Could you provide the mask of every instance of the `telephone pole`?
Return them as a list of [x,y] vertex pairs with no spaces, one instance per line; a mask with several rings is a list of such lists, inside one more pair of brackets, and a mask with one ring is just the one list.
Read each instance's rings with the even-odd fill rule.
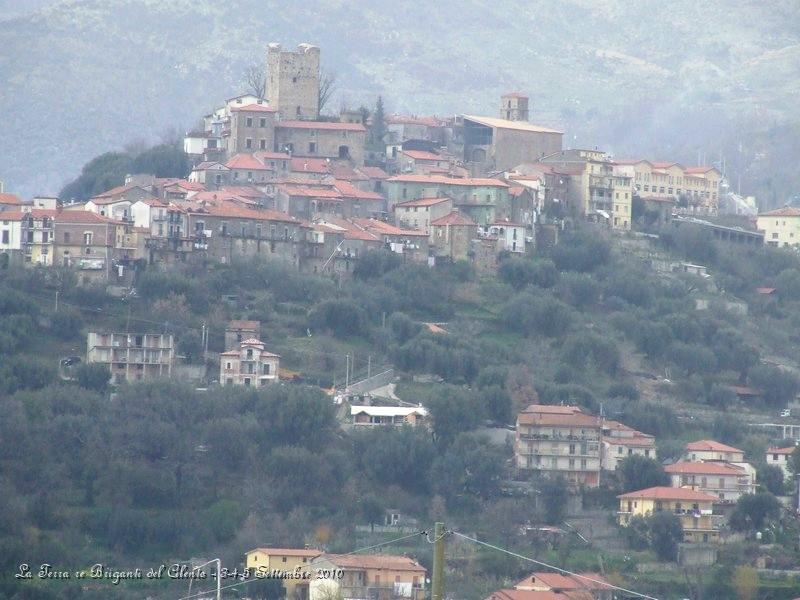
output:
[[434,532],[434,547],[432,577],[431,600],[444,600],[444,551],[445,547],[444,536],[444,523],[440,522],[436,522]]

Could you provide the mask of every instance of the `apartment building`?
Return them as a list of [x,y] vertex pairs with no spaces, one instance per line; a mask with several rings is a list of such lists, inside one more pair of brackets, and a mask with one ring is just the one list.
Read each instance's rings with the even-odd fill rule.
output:
[[790,247],[800,245],[800,208],[786,206],[770,211],[759,213],[757,217],[757,229],[764,231],[764,243],[769,246],[776,247]]
[[570,406],[531,405],[518,415],[515,448],[516,467],[521,473],[534,474],[549,477],[562,477],[573,485],[598,487],[600,478],[602,425],[601,418],[584,413],[579,407]]
[[696,490],[671,487],[654,487],[619,495],[619,524],[626,527],[634,516],[646,517],[660,511],[668,511],[674,514],[680,519],[684,533],[684,542],[713,542],[719,538],[719,530],[713,518],[713,504],[717,501],[717,497]]
[[766,464],[779,467],[783,471],[785,480],[791,480],[793,473],[790,463],[790,459],[796,448],[795,446],[781,448],[775,447],[771,447],[767,449],[765,456]]
[[633,179],[631,175],[616,168],[616,164],[604,151],[575,149],[561,151],[539,158],[539,163],[551,166],[569,175],[567,182],[567,203],[580,216],[605,223],[613,229],[630,230],[632,217]]
[[126,333],[88,332],[87,337],[87,363],[105,364],[111,373],[111,383],[116,384],[171,376],[174,358],[174,342],[173,335],[153,333]]
[[356,555],[322,554],[311,561],[312,570],[321,569],[337,570],[342,573],[342,577],[330,579],[314,578],[310,584],[310,600],[326,600],[333,597],[339,597],[345,600],[360,600],[364,599],[377,600],[424,600],[426,592],[425,586],[426,570],[416,561],[406,556],[376,555]]
[[656,459],[656,450],[654,437],[631,428],[617,421],[606,419],[603,423],[603,433],[602,442],[603,446],[602,469],[614,472],[622,459],[635,455]]
[[[255,548],[245,554],[245,567],[253,578],[266,578],[277,573],[309,573],[311,560],[323,553],[319,550],[307,548]],[[285,591],[285,597],[289,600],[309,600],[309,578],[278,578]]]
[[220,354],[220,374],[219,381],[221,385],[239,385],[257,387],[262,387],[268,384],[279,380],[279,366],[280,356],[265,350],[265,344],[257,339],[253,338],[242,341],[236,348]]
[[412,200],[395,204],[393,208],[394,212],[395,224],[400,227],[419,230],[428,233],[430,229],[431,222],[450,213],[453,209],[453,203],[452,199],[445,197],[434,197],[432,198],[424,198]]
[[685,447],[681,460],[690,461],[725,461],[733,463],[739,463],[744,462],[744,451],[713,440],[699,440],[699,441],[688,443]]
[[728,503],[735,503],[744,493],[755,493],[755,482],[746,470],[731,463],[721,462],[696,462],[680,461],[665,467],[665,471],[670,478],[672,487],[682,487],[700,491],[717,497],[719,502]]

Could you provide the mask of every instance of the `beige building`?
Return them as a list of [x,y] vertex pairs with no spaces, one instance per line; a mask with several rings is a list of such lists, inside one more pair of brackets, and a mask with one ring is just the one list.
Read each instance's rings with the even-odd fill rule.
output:
[[470,256],[470,243],[478,236],[478,225],[467,214],[455,210],[443,216],[435,219],[430,222],[429,246],[434,256],[445,258],[455,261],[460,260],[468,260]]
[[309,579],[280,577],[281,574],[310,573],[310,562],[322,553],[318,550],[305,548],[301,549],[285,548],[257,548],[245,553],[245,567],[254,578],[277,578],[284,586],[286,600],[309,600]]
[[428,410],[421,406],[414,407],[394,406],[350,406],[350,413],[353,424],[357,426],[395,426],[412,425],[414,426],[426,423],[428,418]]
[[275,134],[275,151],[289,153],[294,157],[306,157],[327,158],[333,160],[349,160],[358,167],[364,164],[364,151],[366,128],[361,123],[348,123],[302,120],[282,120],[277,123]]
[[314,559],[311,563],[312,570],[324,569],[341,573],[341,577],[335,577],[330,579],[314,578],[310,584],[310,600],[327,600],[338,596],[344,600],[401,600],[424,600],[426,571],[416,560],[403,556],[381,555],[349,555],[323,554]]
[[280,43],[269,43],[267,50],[267,94],[270,107],[277,109],[282,119],[316,120],[319,115],[320,59],[320,48],[307,43],[300,44],[296,51],[282,51]]
[[109,368],[112,383],[116,384],[171,376],[171,372],[174,359],[174,343],[172,335],[153,333],[146,334],[136,333],[106,333],[90,332],[87,336],[87,364],[104,364]]
[[670,199],[675,201],[677,211],[686,214],[714,215],[718,213],[722,175],[715,167],[706,166],[686,167],[677,162],[659,161],[652,161],[640,159],[618,159],[614,161],[619,171],[632,176],[636,193],[643,199],[652,201]]
[[520,121],[527,122],[529,119],[529,96],[518,92],[506,93],[501,97],[500,118],[509,121]]
[[222,134],[225,141],[229,157],[242,153],[253,153],[257,151],[272,151],[275,137],[275,109],[265,104],[256,102],[256,103],[240,106],[236,105],[230,108],[230,115],[228,123],[228,129],[224,129]]
[[574,485],[598,487],[601,464],[601,447],[602,425],[599,417],[584,413],[578,406],[537,405],[533,404],[518,415],[515,448],[516,468],[523,473],[533,473],[550,477],[561,476]]
[[729,503],[736,502],[744,493],[755,493],[755,482],[744,468],[725,462],[696,462],[680,461],[664,468],[670,478],[672,487],[682,487],[701,491],[718,498],[720,502]]
[[279,356],[265,350],[265,344],[254,337],[241,342],[237,348],[220,354],[220,374],[219,381],[221,385],[239,385],[257,387],[263,387],[269,383],[279,381]]
[[634,516],[646,517],[660,511],[667,511],[674,514],[680,519],[684,533],[684,542],[710,542],[718,540],[719,532],[713,518],[713,505],[717,498],[706,493],[689,489],[670,487],[654,487],[617,496],[620,502],[618,516],[620,525],[627,526]]
[[560,151],[562,147],[563,132],[532,124],[522,120],[514,120],[468,115],[464,115],[462,119],[463,127],[461,131],[464,161],[470,166],[473,174],[482,174],[492,171],[505,171],[519,164],[533,161],[541,157]]
[[764,231],[764,244],[775,247],[788,247],[800,245],[800,208],[786,206],[781,208],[759,214],[757,218],[757,229]]
[[603,222],[616,230],[631,230],[633,186],[630,174],[618,170],[607,154],[601,151],[576,149],[560,151],[541,158],[539,162],[556,167],[570,175],[567,190],[567,203],[574,213],[592,220]]
[[453,208],[453,200],[447,197],[436,197],[432,198],[425,198],[403,202],[394,205],[395,224],[400,227],[419,230],[428,233],[430,229],[431,222],[452,212]]
[[744,462],[744,451],[713,440],[699,440],[699,441],[688,443],[685,447],[681,460],[688,461],[724,461],[734,463],[739,463]]
[[655,437],[633,429],[617,421],[606,419],[603,423],[603,436],[602,440],[603,448],[602,469],[614,472],[622,459],[635,455],[656,459]]
[[[535,572],[526,577],[514,586],[514,591],[535,592],[550,592],[556,595],[556,600],[613,600],[613,589],[601,574],[594,572],[586,572],[574,574],[565,574],[554,572]],[[491,596],[496,600],[517,600],[517,596],[501,594]],[[529,600],[537,600],[532,595]],[[524,596],[518,600],[526,600]]]
[[789,460],[796,448],[795,446],[782,448],[773,447],[767,448],[765,459],[767,464],[781,468],[784,474],[784,480],[791,480],[793,474]]

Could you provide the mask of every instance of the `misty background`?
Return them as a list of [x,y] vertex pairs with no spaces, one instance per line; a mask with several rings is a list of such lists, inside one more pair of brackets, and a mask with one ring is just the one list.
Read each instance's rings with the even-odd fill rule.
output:
[[756,195],[763,209],[800,198],[800,63],[800,7],[796,0],[707,0],[561,0],[441,1],[433,4],[419,0],[311,0],[301,3],[255,0],[210,1],[193,0],[0,0],[0,133],[0,175],[8,190],[22,195],[55,194],[93,156],[131,144],[153,143],[181,135],[214,106],[245,89],[244,72],[249,65],[263,61],[267,42],[278,41],[288,49],[307,41],[321,46],[323,67],[337,75],[337,91],[327,110],[372,105],[380,93],[390,112],[447,115],[467,113],[497,116],[500,93],[516,90],[527,92],[532,100],[531,121],[565,129],[565,147],[599,147],[620,158],[637,157],[716,165],[726,171],[733,190]]

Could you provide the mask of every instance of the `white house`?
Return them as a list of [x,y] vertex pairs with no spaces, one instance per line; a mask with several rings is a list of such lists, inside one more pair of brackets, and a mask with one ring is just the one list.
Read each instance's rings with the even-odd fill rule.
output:
[[279,380],[279,362],[280,356],[266,351],[264,343],[254,338],[249,338],[241,342],[238,348],[220,354],[220,376],[219,380],[221,385],[240,385],[256,387],[260,387]]
[[7,254],[12,256],[21,252],[22,232],[21,224],[22,224],[23,213],[19,211],[4,211],[0,213],[0,254]]
[[500,241],[504,250],[516,253],[524,253],[526,244],[525,235],[526,228],[523,224],[506,221],[497,221],[483,228],[485,232],[488,236],[497,237]]
[[795,449],[795,446],[781,448],[771,447],[766,450],[766,464],[780,467],[784,474],[784,479],[790,479],[792,476],[792,471],[789,464],[789,459]]

